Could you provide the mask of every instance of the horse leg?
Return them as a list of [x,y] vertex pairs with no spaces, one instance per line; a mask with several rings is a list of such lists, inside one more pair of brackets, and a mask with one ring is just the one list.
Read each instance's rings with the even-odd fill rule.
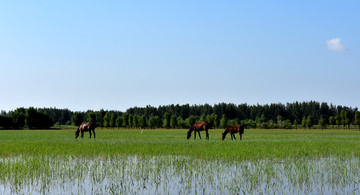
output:
[[236,139],[235,134],[234,132],[233,136],[236,141]]
[[240,133],[239,132],[240,136],[240,140],[242,140],[242,134]]
[[91,138],[91,134],[92,136],[91,130],[89,130],[90,137],[88,138]]
[[81,131],[81,137],[82,139],[84,135],[84,131]]
[[231,136],[232,141],[233,139],[233,134],[231,133],[230,132]]
[[95,140],[95,129],[93,129],[94,138]]
[[206,139],[209,139],[209,135],[208,130],[204,131],[206,132]]
[[199,130],[198,133],[198,134],[201,140],[201,135]]

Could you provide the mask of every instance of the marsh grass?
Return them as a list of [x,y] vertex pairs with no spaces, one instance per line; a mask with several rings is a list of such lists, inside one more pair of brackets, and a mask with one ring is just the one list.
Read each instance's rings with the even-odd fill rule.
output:
[[343,193],[344,188],[347,193],[359,193],[360,157],[360,131],[329,131],[313,130],[309,131],[265,130],[247,130],[243,137],[243,141],[220,140],[222,131],[210,130],[210,140],[186,140],[186,130],[146,130],[142,132],[138,130],[98,130],[96,139],[88,139],[88,134],[82,139],[74,140],[74,130],[47,130],[29,131],[22,131],[0,131],[0,194],[15,193],[46,194],[50,192],[59,193],[91,194],[148,193],[172,194],[177,193],[203,194],[230,193]]
[[360,156],[360,131],[329,130],[331,131],[312,130],[308,131],[300,130],[246,130],[242,141],[228,139],[221,141],[221,136],[222,130],[210,130],[210,140],[200,139],[186,139],[186,130],[144,130],[142,134],[140,130],[97,130],[97,139],[89,139],[86,133],[84,139],[74,139],[74,131],[70,130],[38,130],[30,131],[24,130],[22,131],[0,131],[0,156],[32,155],[90,157],[118,155],[137,155],[141,156],[168,155],[184,155],[202,159],[243,160],[295,158],[301,158],[305,157],[309,158],[335,156],[339,157],[356,156]]
[[159,194],[217,194],[262,193],[266,194],[273,193],[289,194],[306,193],[323,193],[327,194],[342,193],[360,193],[359,186],[360,158],[355,157],[344,159],[333,157],[314,159],[289,159],[281,161],[266,160],[233,162],[217,160],[211,160],[195,159],[183,156],[155,156],[151,157],[127,156],[118,156],[109,158],[84,158],[48,157],[40,158],[30,157],[4,158],[0,159],[1,168],[0,187],[0,193],[7,194],[12,193],[23,194],[46,194],[50,193],[61,194]]

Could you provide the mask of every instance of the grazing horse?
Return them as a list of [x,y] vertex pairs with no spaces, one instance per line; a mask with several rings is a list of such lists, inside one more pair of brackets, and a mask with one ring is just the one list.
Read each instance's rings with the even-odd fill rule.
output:
[[84,134],[84,132],[89,132],[90,136],[90,139],[92,134],[91,131],[92,131],[94,135],[94,140],[95,138],[95,131],[96,125],[94,123],[90,122],[85,122],[87,123],[82,123],[75,132],[75,138],[77,138],[78,137],[80,132],[81,132],[81,138],[83,138]]
[[201,131],[203,131],[203,129],[206,133],[206,139],[209,139],[209,135],[208,130],[210,128],[211,124],[207,122],[195,122],[197,123],[193,124],[187,133],[187,138],[188,140],[191,136],[192,131],[194,131],[194,139],[196,139],[196,132],[198,132],[198,134],[201,140],[200,130]]
[[226,129],[222,135],[222,140],[224,140],[226,136],[226,134],[230,132],[231,134],[231,138],[233,141],[233,137],[236,141],[235,134],[235,133],[239,133],[240,137],[240,140],[242,140],[242,135],[244,132],[244,126],[242,125],[233,125],[235,126],[230,126],[226,128]]

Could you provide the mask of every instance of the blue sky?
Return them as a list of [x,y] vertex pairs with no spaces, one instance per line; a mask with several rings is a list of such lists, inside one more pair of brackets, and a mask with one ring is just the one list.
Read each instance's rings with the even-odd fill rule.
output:
[[360,108],[360,69],[360,28],[358,23],[360,19],[360,1],[355,0],[343,1],[174,1],[15,1],[0,1],[0,110],[11,110],[21,107],[48,107],[67,108],[74,111],[95,110],[103,109],[124,111],[129,107],[150,105],[155,106],[173,104],[201,104],[232,103],[265,104],[312,100]]

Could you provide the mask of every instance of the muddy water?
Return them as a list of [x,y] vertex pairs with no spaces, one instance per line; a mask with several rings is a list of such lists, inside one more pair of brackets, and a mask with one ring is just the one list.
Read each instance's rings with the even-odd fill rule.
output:
[[43,157],[39,158],[27,157],[0,158],[0,194],[71,194],[196,194],[241,194],[245,193],[286,194],[338,194],[360,194],[360,158],[355,157],[344,159],[333,157],[314,159],[263,160],[231,162],[202,160],[179,156],[164,156],[148,157],[130,156],[124,157],[119,156],[108,158],[77,158]]

